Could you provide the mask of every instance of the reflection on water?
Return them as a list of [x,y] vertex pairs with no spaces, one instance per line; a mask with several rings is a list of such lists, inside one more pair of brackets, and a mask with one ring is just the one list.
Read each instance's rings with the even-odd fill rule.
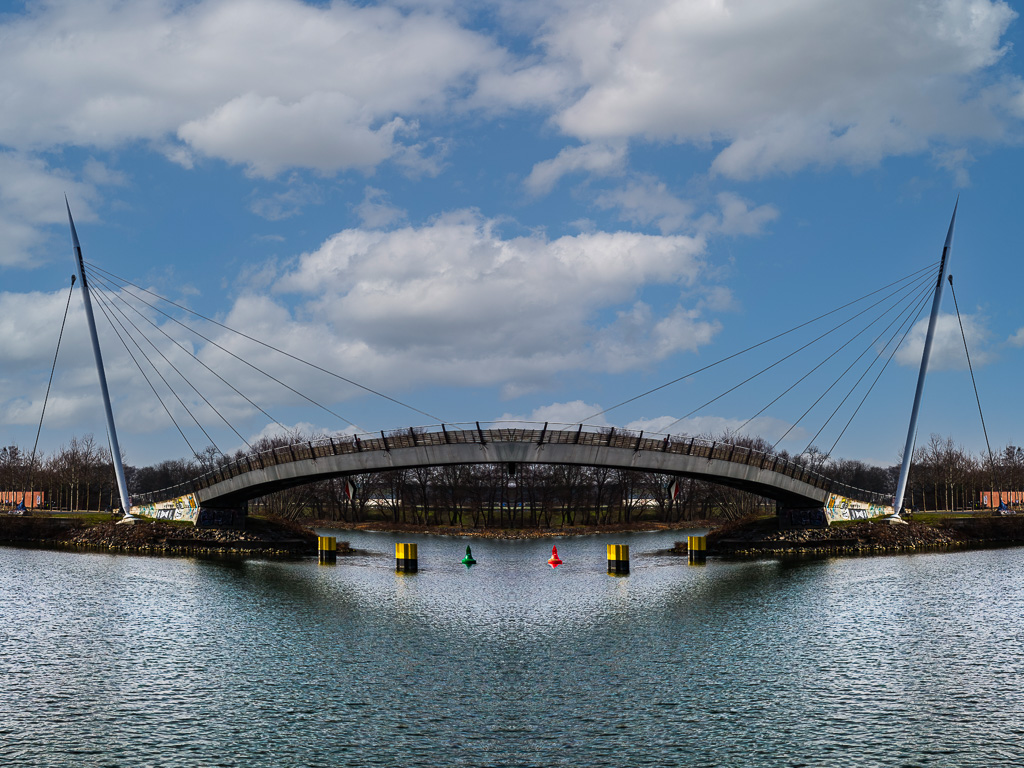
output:
[[[472,541],[476,567],[462,566],[465,539],[401,536],[419,544],[419,573],[395,574],[394,535],[338,532],[366,554],[337,563],[171,559],[0,548],[0,761],[5,765],[59,766],[582,765],[985,765],[1020,762],[1024,704],[1016,682],[1024,656],[1024,549],[859,559],[729,562],[691,568],[684,559],[649,554],[669,546],[685,532],[558,539],[562,567],[549,568],[550,541]],[[630,543],[632,575],[612,578],[605,573],[605,544]]]

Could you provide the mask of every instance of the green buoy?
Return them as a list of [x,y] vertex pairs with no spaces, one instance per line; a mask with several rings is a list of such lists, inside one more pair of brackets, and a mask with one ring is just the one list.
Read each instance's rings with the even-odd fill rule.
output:
[[470,546],[467,546],[466,550],[466,554],[461,562],[468,568],[477,563],[476,562],[472,555]]

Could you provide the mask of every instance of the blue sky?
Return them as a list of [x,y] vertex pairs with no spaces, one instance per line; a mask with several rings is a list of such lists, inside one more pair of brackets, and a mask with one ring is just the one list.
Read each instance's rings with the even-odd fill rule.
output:
[[[504,419],[576,422],[937,262],[955,199],[960,198],[952,272],[994,448],[1024,440],[1017,394],[1024,343],[1018,206],[1024,121],[1020,18],[1012,5],[984,0],[934,0],[913,4],[691,0],[343,3],[255,0],[173,2],[0,2],[0,443],[32,447],[73,265],[62,197],[69,199],[87,259],[104,269],[450,423]],[[801,345],[793,337],[608,412],[597,421],[621,427],[702,434],[737,428],[844,342],[842,332],[692,415],[690,411]],[[188,375],[249,442],[285,427],[332,433],[353,428],[192,337],[189,346],[273,416],[273,422],[198,369]],[[921,344],[913,332],[834,451],[838,456],[893,463],[904,442]],[[122,448],[129,463],[145,464],[190,453],[115,336],[102,333]],[[206,333],[367,431],[431,423],[430,419],[207,326]],[[84,433],[105,434],[77,288],[40,444],[48,452]],[[919,432],[949,435],[973,452],[985,446],[948,290]],[[879,324],[744,428],[776,441],[862,350],[877,355]],[[826,397],[779,446],[801,452],[839,400]],[[199,417],[221,450],[235,450],[242,441],[208,412]],[[171,403],[194,447],[207,444],[179,405]],[[827,451],[846,419],[839,415],[814,444]],[[184,340],[171,321],[140,306],[156,324]],[[178,384],[184,402],[204,411],[195,394]]]

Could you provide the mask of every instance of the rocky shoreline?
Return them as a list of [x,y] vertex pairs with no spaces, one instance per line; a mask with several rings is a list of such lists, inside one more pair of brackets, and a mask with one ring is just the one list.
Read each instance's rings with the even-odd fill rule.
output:
[[[373,522],[357,524],[326,520],[311,521],[309,526],[299,523],[250,517],[245,530],[200,528],[166,521],[144,520],[128,525],[70,517],[32,516],[0,516],[0,542],[42,547],[147,554],[303,557],[317,554],[317,535],[314,529],[383,531],[389,533],[517,540],[602,534],[708,528],[707,555],[733,557],[859,555],[1004,546],[1024,544],[1024,516],[997,517],[983,516],[931,519],[927,522],[911,520],[905,525],[893,525],[876,521],[859,521],[826,528],[779,529],[775,517],[750,519],[723,524],[710,521],[689,521],[675,525],[640,523],[541,529],[494,529]],[[687,555],[685,540],[661,553]],[[337,541],[338,555],[355,553],[345,541]]]
[[[301,526],[276,521],[252,520],[246,530],[198,528],[164,521],[143,520],[133,524],[118,524],[112,521],[93,523],[82,519],[26,516],[0,518],[0,543],[13,543],[55,548],[66,548],[146,554],[192,555],[197,554],[225,554],[245,556],[255,555],[277,557],[291,557],[315,555],[317,551],[317,537],[314,532]],[[339,555],[347,552],[347,545],[339,541]]]
[[[328,520],[293,522],[250,517],[245,530],[200,528],[179,523],[145,519],[132,524],[121,524],[108,520],[98,522],[79,517],[25,516],[0,516],[0,544],[10,543],[52,548],[68,548],[129,553],[183,555],[205,554],[245,556],[297,557],[317,554],[317,530],[359,530],[460,537],[518,540],[624,532],[651,531],[709,527],[708,523],[690,522],[673,526],[654,523],[643,523],[537,529],[503,529],[469,528],[379,522],[355,524]],[[337,554],[342,555],[357,553],[344,541],[337,541]]]
[[[1007,546],[1024,544],[1024,517],[1002,517],[977,516],[966,518],[947,518],[925,522],[910,520],[904,525],[866,520],[825,528],[779,530],[773,521],[757,520],[727,525],[707,535],[707,551],[709,555],[735,556],[856,555]],[[679,542],[675,548],[685,554],[685,542]]]

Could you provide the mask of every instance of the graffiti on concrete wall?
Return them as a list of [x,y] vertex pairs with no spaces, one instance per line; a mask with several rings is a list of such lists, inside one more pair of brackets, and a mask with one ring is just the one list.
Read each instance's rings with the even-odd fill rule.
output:
[[187,495],[164,501],[140,505],[132,510],[143,516],[166,520],[177,520],[195,523],[199,510],[199,502],[195,494],[187,494]]
[[781,523],[786,527],[822,527],[827,526],[828,520],[824,509],[820,508],[810,508],[806,509],[788,509],[780,512]]
[[829,494],[825,507],[829,523],[846,520],[859,520],[893,513],[893,506],[883,505],[859,501],[835,494]]

